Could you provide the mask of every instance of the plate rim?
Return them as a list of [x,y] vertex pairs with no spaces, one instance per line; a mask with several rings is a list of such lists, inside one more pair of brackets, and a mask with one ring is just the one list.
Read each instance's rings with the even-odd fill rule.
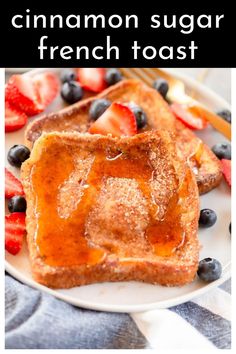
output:
[[[66,294],[61,293],[58,289],[52,289],[38,283],[32,279],[26,276],[17,269],[9,262],[5,259],[5,268],[8,273],[18,280],[27,285],[37,289],[75,306],[93,310],[112,312],[128,312],[130,313],[146,311],[156,309],[163,309],[178,305],[202,295],[222,284],[231,277],[231,256],[230,260],[224,268],[228,268],[223,276],[219,279],[200,288],[179,296],[174,297],[174,298],[161,301],[147,303],[136,305],[121,305],[99,304],[99,303],[81,300]],[[212,89],[183,73],[179,73],[176,68],[162,68],[167,72],[182,80],[191,87],[203,93],[205,92],[210,99],[214,101],[218,101],[222,107],[230,109],[230,104]],[[27,74],[32,75],[38,72],[51,70],[60,72],[61,68],[36,68],[27,72]]]
[[[139,305],[113,305],[99,304],[95,302],[93,303],[71,297],[68,295],[62,293],[56,289],[52,289],[40,284],[24,275],[10,264],[7,260],[6,262],[5,268],[7,272],[18,280],[27,285],[37,289],[55,297],[77,307],[79,307],[92,310],[109,312],[122,313],[134,313],[152,310],[157,309],[164,309],[184,303],[204,294],[209,291],[219,286],[231,277],[231,269],[227,270],[225,274],[219,279],[187,294],[181,295],[171,299]],[[230,263],[226,266],[230,268]]]

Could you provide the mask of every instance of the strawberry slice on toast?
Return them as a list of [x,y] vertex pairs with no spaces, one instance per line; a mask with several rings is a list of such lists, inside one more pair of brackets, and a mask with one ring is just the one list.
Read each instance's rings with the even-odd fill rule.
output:
[[137,126],[136,119],[134,114],[127,106],[114,102],[90,127],[88,131],[92,134],[100,134],[105,135],[110,134],[115,137],[126,136],[131,136],[137,134]]

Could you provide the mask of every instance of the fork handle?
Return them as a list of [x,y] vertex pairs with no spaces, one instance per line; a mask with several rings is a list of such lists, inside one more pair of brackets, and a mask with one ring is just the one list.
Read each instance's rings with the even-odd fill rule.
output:
[[196,102],[193,104],[191,104],[190,108],[192,112],[195,112],[198,116],[202,117],[208,121],[213,127],[221,133],[229,140],[231,140],[231,124],[227,122],[216,114],[210,111],[203,106],[202,105],[198,105]]

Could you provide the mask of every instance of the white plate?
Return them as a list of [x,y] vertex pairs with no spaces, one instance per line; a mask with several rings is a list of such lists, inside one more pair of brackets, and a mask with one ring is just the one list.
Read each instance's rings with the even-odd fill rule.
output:
[[[31,275],[27,249],[26,244],[20,253],[16,257],[6,253],[6,269],[9,273],[22,282],[51,294],[67,302],[77,306],[98,310],[120,312],[130,312],[143,311],[158,308],[165,308],[182,303],[202,294],[219,285],[230,277],[230,262],[231,250],[229,228],[229,224],[231,220],[231,201],[230,190],[224,180],[218,188],[201,197],[201,208],[210,208],[216,211],[218,218],[217,222],[213,227],[203,230],[199,230],[199,236],[202,247],[200,254],[200,259],[207,257],[213,257],[219,260],[223,267],[223,273],[220,279],[210,284],[206,284],[197,279],[191,284],[181,287],[171,287],[171,288],[137,282],[128,282],[104,283],[78,287],[70,289],[53,290],[39,284],[33,280]],[[201,100],[213,110],[221,108],[230,108],[228,103],[210,90],[191,79],[181,74],[175,73],[175,75],[185,81],[189,89],[194,89]],[[210,127],[200,134],[199,134],[206,143],[210,146],[214,144],[226,140],[219,134]],[[24,131],[22,130],[15,133],[6,134],[6,153],[11,146],[19,143],[23,143],[23,135]],[[46,111],[52,111],[57,109],[62,105],[59,97]],[[6,160],[6,165],[16,174],[20,173],[15,168],[10,167]],[[28,74],[34,74],[35,69]],[[42,71],[45,69],[40,69],[36,71]]]
[[5,68],[5,71],[8,73],[23,73],[27,71],[34,69],[32,68]]

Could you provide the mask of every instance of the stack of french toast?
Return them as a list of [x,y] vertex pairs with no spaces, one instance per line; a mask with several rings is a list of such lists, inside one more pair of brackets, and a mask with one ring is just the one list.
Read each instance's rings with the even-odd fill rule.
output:
[[[28,124],[25,134],[26,145],[31,149],[31,157],[22,164],[21,177],[27,201],[27,238],[34,279],[45,285],[54,288],[65,288],[98,282],[134,280],[171,286],[182,285],[192,281],[197,271],[199,258],[198,224],[199,216],[199,194],[205,193],[216,187],[220,182],[222,175],[219,161],[209,148],[189,129],[174,116],[167,103],[156,90],[137,80],[122,80],[99,94],[76,103],[58,112],[45,115]],[[138,106],[144,111],[147,122],[130,135],[117,119],[118,113],[126,119],[128,105]],[[95,122],[91,118],[91,108],[96,100],[108,100],[112,105]]]

